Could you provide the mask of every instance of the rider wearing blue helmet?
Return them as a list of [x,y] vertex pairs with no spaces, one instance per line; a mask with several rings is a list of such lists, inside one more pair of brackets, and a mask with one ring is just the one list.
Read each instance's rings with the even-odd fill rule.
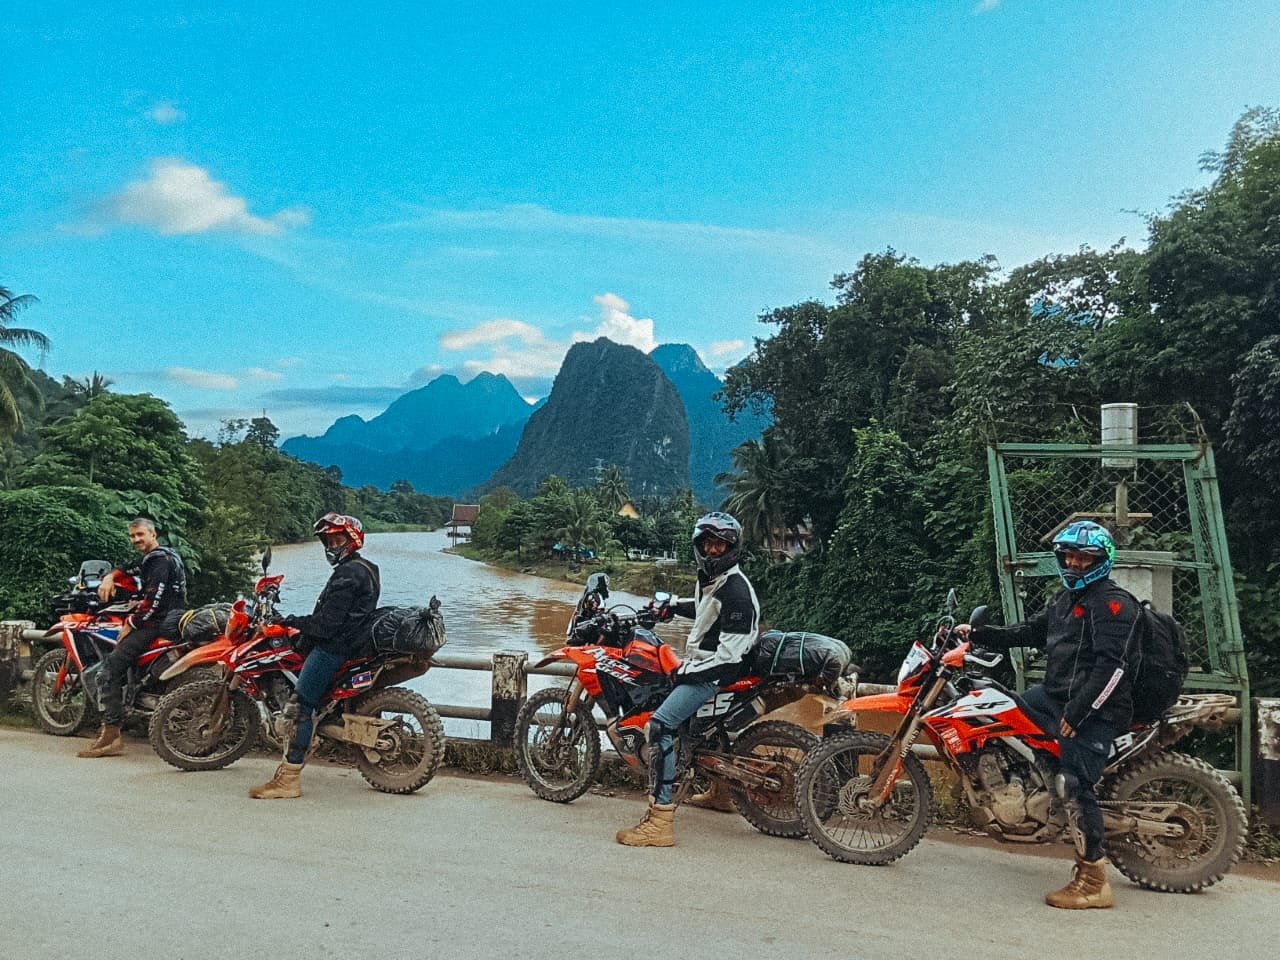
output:
[[1050,906],[1072,909],[1113,906],[1113,895],[1105,871],[1103,816],[1095,795],[1112,741],[1130,725],[1132,713],[1132,696],[1127,655],[1140,621],[1141,609],[1133,597],[1110,579],[1117,549],[1109,531],[1094,521],[1072,521],[1053,538],[1052,549],[1064,589],[1024,623],[1003,627],[985,627],[971,631],[974,644],[994,648],[1033,647],[1045,650],[1044,680],[1020,695],[1025,709],[1045,729],[1059,734],[1064,797],[1075,828],[1077,855],[1072,880],[1063,888],[1045,895]]

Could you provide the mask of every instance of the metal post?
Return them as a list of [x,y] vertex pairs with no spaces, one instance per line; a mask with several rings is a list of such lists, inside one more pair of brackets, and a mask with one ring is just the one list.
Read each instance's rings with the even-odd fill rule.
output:
[[529,653],[521,651],[500,651],[493,654],[492,697],[490,716],[490,741],[498,745],[510,745],[514,736],[516,715],[527,693],[527,682],[525,668]]
[[21,674],[21,659],[25,653],[29,660],[29,644],[23,639],[23,631],[35,627],[31,621],[2,621],[0,625],[0,705],[16,693]]

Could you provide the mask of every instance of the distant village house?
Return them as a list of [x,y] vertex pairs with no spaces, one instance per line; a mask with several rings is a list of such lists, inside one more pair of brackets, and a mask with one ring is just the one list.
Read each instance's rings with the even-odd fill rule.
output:
[[451,519],[446,525],[447,534],[450,538],[459,539],[469,539],[472,527],[478,513],[479,507],[473,504],[454,504]]

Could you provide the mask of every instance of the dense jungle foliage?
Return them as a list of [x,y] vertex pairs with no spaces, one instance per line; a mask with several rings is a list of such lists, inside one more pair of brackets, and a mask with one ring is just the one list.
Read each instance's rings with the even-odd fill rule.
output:
[[[1280,111],[1255,109],[1240,117],[1224,150],[1201,158],[1212,183],[1176,198],[1166,213],[1149,215],[1146,250],[1125,246],[1052,255],[1004,273],[992,257],[929,267],[893,250],[870,254],[832,281],[834,305],[813,300],[770,311],[759,319],[770,327],[744,363],[728,371],[722,397],[728,412],[769,411],[775,420],[760,439],[738,447],[725,506],[740,518],[757,548],[777,547],[781,530],[812,532],[808,553],[782,563],[771,549],[757,549],[747,564],[772,623],[841,636],[877,679],[891,676],[907,642],[929,628],[949,587],[957,587],[965,603],[999,602],[986,456],[987,442],[1097,442],[1099,406],[1115,401],[1139,404],[1142,442],[1187,442],[1191,408],[1214,447],[1253,688],[1257,693],[1280,694],[1280,516],[1275,479],[1280,461]],[[655,529],[663,523],[687,541],[688,524],[669,522],[670,508],[659,503],[623,528],[605,507],[618,500],[599,489],[572,490],[560,480],[525,502],[502,490],[482,501],[475,539],[496,553],[535,549],[560,540],[598,548],[670,542]],[[1074,492],[1040,479],[1066,510]]]
[[[22,379],[11,379],[15,416],[9,421],[11,438],[4,441],[0,503],[0,619],[27,619],[48,624],[51,597],[63,590],[83,559],[98,558],[121,562],[134,555],[125,530],[128,518],[142,514],[156,520],[162,542],[176,547],[183,557],[189,573],[189,602],[193,605],[249,591],[254,571],[251,558],[268,544],[308,539],[315,519],[328,509],[358,515],[374,530],[381,524],[443,525],[451,514],[452,500],[419,494],[403,481],[385,492],[371,486],[354,489],[342,485],[339,471],[302,462],[277,450],[278,432],[268,418],[226,422],[216,442],[188,438],[180,421],[166,403],[152,396],[115,394],[103,378],[59,383],[19,361]],[[13,311],[0,316],[7,330]]]

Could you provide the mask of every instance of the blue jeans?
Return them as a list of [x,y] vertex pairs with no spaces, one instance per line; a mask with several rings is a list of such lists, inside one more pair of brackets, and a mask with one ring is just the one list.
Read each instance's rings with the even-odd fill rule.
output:
[[1060,768],[1065,777],[1067,803],[1078,805],[1078,817],[1072,818],[1082,837],[1083,847],[1082,855],[1086,860],[1095,861],[1103,857],[1104,821],[1096,796],[1096,787],[1102,776],[1113,740],[1124,731],[1092,718],[1083,722],[1073,737],[1062,737],[1058,731],[1065,705],[1049,696],[1041,684],[1026,689],[1021,695],[1031,718],[1047,732],[1057,735],[1060,748]]
[[650,721],[650,749],[655,749],[653,737],[657,735],[656,752],[653,763],[655,773],[654,798],[656,803],[668,804],[672,802],[676,763],[676,758],[673,743],[673,733],[701,707],[718,689],[718,683],[705,681],[677,685],[653,714]]
[[345,655],[329,653],[317,647],[308,653],[300,672],[296,690],[298,705],[298,715],[295,733],[286,755],[286,761],[296,764],[304,762],[312,737],[314,724],[314,712],[328,690],[334,675],[346,660]]

